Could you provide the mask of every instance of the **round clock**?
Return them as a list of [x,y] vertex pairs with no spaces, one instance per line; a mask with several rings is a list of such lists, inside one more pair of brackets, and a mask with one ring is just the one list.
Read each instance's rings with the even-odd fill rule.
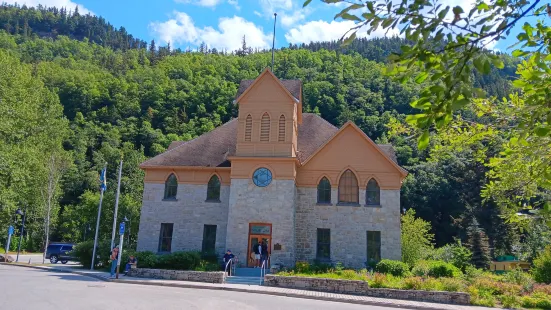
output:
[[254,172],[253,176],[253,180],[254,184],[260,187],[265,187],[269,185],[271,183],[272,179],[272,174],[270,170],[266,168],[259,168]]

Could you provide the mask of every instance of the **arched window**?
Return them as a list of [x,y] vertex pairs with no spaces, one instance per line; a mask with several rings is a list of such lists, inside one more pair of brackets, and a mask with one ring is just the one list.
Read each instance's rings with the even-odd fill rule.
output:
[[210,201],[219,201],[220,199],[220,181],[217,175],[213,175],[210,179],[208,183],[207,194],[207,200]]
[[260,141],[264,142],[268,142],[269,141],[270,131],[270,118],[268,114],[269,113],[264,113],[261,119],[261,120]]
[[252,117],[250,114],[246,117],[245,128],[245,141],[249,142],[251,141],[252,125]]
[[367,185],[366,192],[366,204],[369,205],[380,205],[380,188],[376,180],[374,179],[370,179]]
[[278,141],[280,142],[284,142],[285,140],[285,116],[283,115],[281,115],[279,119],[279,130]]
[[165,182],[165,188],[164,199],[176,199],[178,184],[177,177],[173,174],[171,174],[167,179]]
[[358,197],[359,190],[358,186],[358,182],[354,173],[350,170],[346,170],[342,175],[339,181],[339,203],[352,204],[357,204],[359,200]]
[[331,203],[331,186],[329,180],[325,177],[323,177],[320,181],[317,188],[318,199],[318,203]]

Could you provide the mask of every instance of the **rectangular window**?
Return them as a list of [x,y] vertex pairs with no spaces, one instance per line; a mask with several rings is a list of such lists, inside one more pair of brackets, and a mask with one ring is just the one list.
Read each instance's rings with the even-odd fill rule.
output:
[[318,228],[317,231],[317,249],[316,258],[322,260],[329,260],[330,258],[330,229],[324,229]]
[[367,231],[367,261],[370,262],[379,262],[381,259],[381,232],[379,231]]
[[215,251],[216,236],[217,226],[215,225],[204,225],[203,237],[202,250],[203,253],[214,253]]
[[159,243],[158,252],[171,252],[171,247],[173,231],[173,223],[162,223],[161,226],[160,232]]

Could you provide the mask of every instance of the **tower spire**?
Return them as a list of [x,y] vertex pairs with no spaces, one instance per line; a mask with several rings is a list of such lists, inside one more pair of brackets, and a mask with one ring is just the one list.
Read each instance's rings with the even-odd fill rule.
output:
[[277,13],[274,13],[274,27],[273,36],[272,53],[272,64],[271,69],[273,73],[274,67],[274,58],[275,40],[275,35],[276,25],[277,17]]

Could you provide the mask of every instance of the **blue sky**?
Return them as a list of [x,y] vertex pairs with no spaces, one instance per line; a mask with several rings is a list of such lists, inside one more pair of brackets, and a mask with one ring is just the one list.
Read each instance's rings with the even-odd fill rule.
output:
[[[276,47],[286,46],[290,43],[307,43],[311,41],[322,41],[338,39],[354,24],[349,21],[334,21],[333,16],[341,10],[343,6],[334,4],[328,5],[315,0],[306,8],[302,8],[303,0],[160,0],[152,1],[136,0],[2,0],[7,2],[31,5],[63,6],[70,8],[78,5],[82,12],[90,12],[103,17],[117,27],[123,26],[130,33],[149,42],[152,38],[159,44],[164,45],[170,41],[173,47],[194,48],[203,41],[211,48],[234,50],[241,46],[241,39],[244,34],[249,47],[271,48],[273,29],[273,13],[277,11],[278,17],[276,29]],[[476,0],[440,0],[440,4],[470,6]],[[513,32],[508,38],[493,47],[503,51],[515,41]],[[385,32],[379,31],[370,36],[384,36]]]

